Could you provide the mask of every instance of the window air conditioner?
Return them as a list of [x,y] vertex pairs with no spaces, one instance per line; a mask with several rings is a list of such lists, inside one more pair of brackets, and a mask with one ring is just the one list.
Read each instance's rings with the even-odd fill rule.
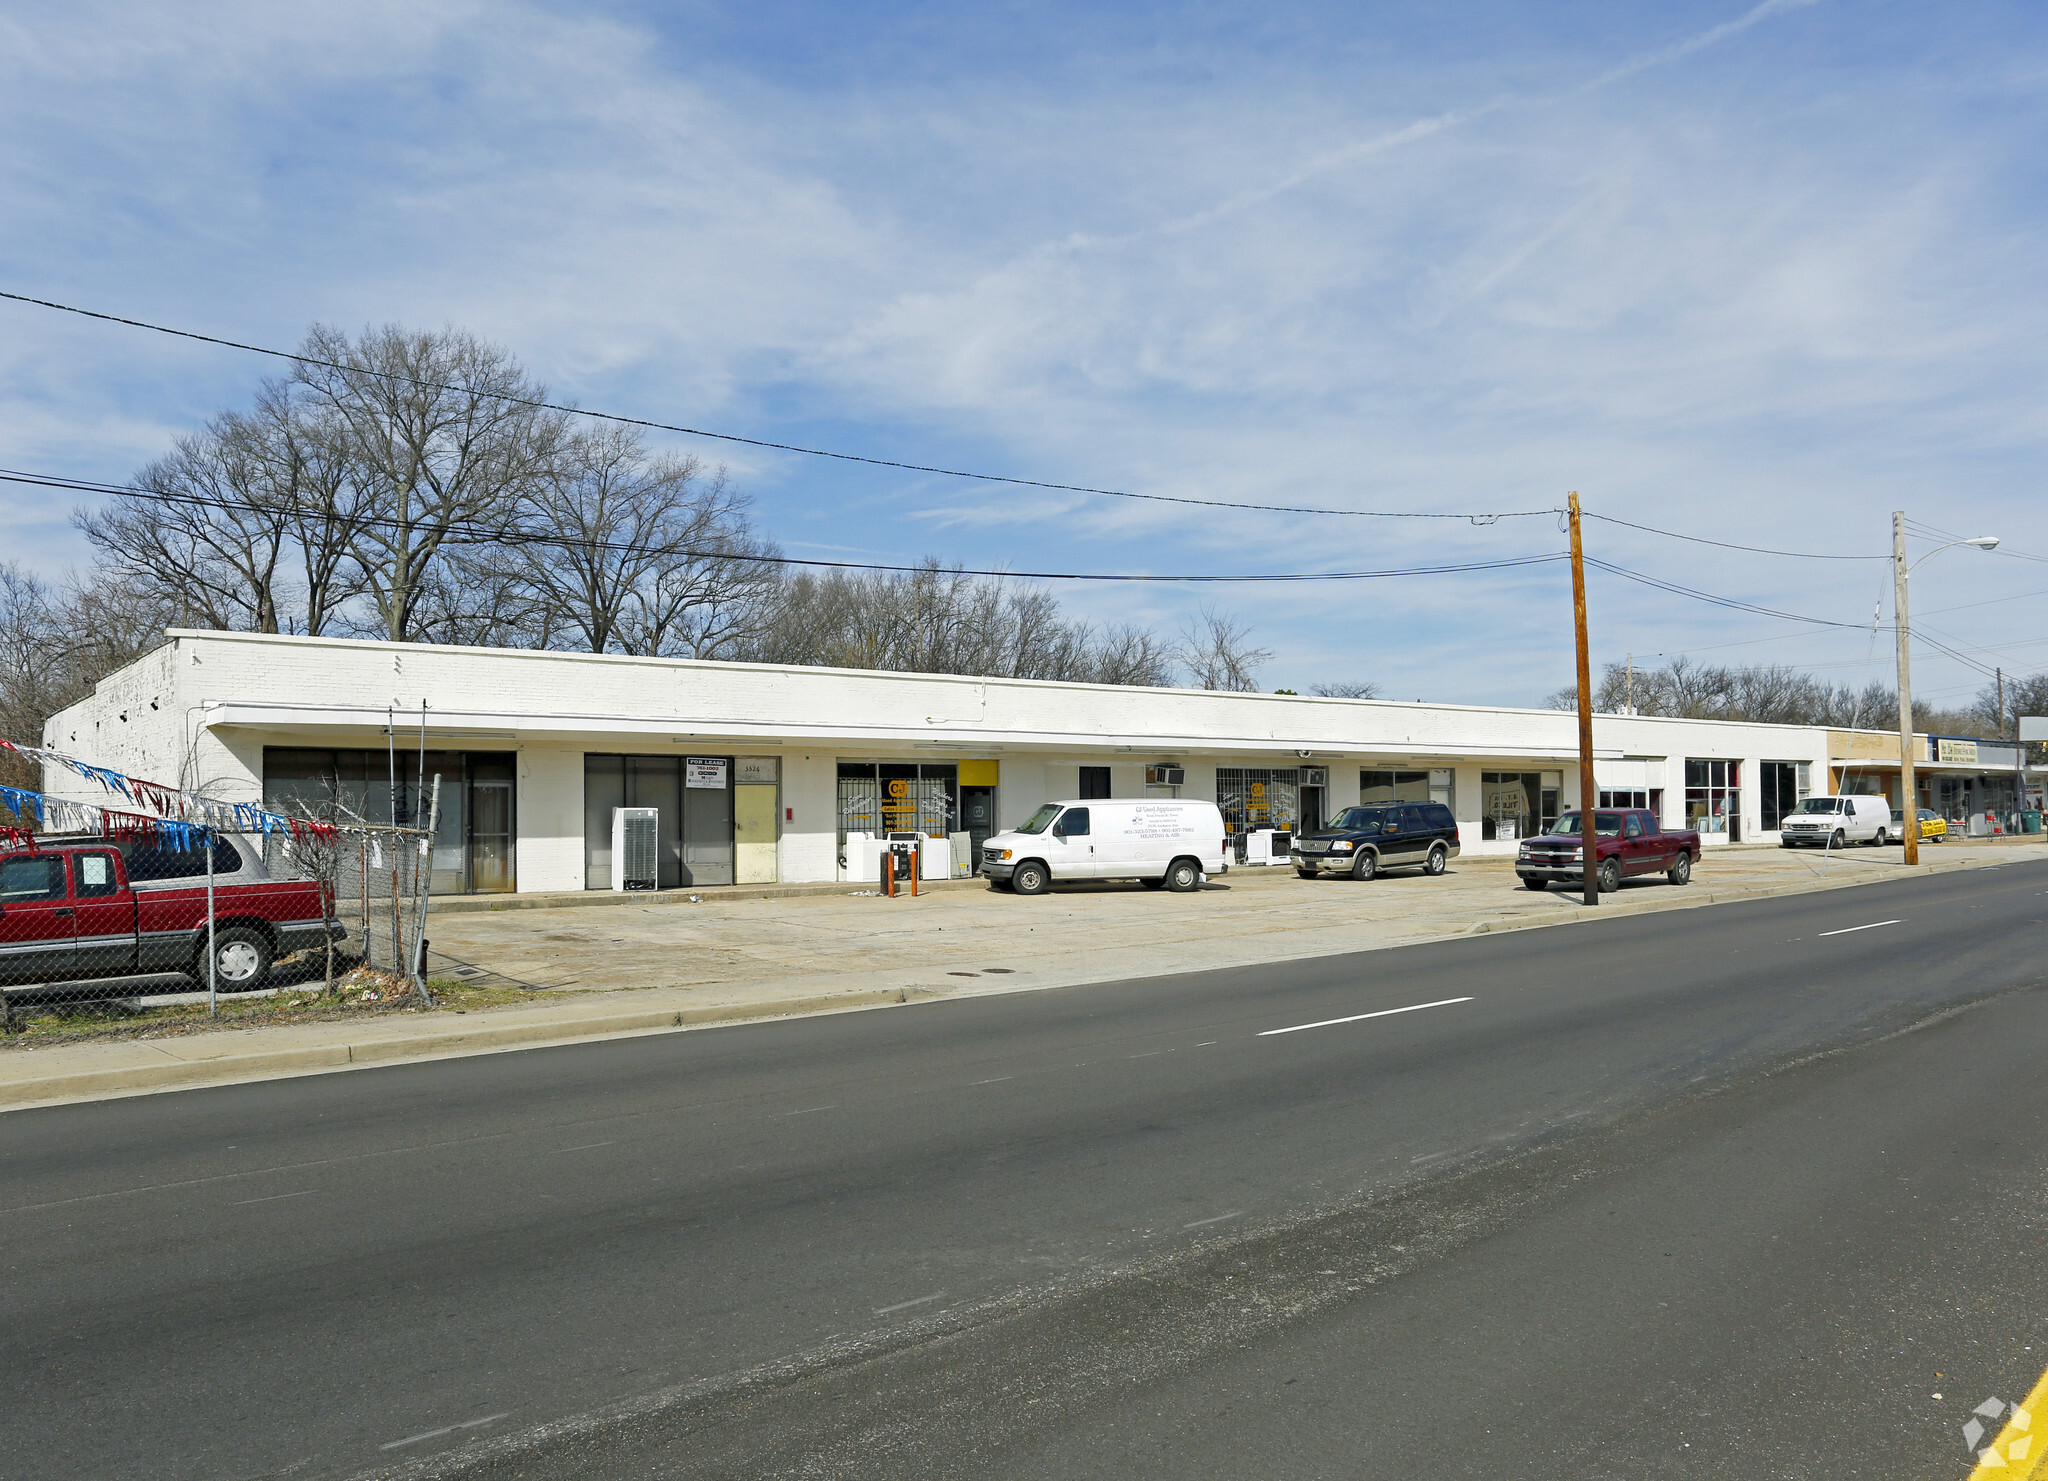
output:
[[1146,785],[1184,786],[1186,768],[1176,765],[1156,765],[1146,767]]
[[612,817],[611,868],[611,888],[616,891],[651,890],[658,888],[658,850],[659,810],[652,808],[615,808]]

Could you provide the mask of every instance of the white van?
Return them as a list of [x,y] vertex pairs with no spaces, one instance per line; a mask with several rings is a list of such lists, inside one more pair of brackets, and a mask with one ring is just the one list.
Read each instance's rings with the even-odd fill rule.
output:
[[1182,892],[1196,890],[1206,875],[1226,872],[1226,836],[1219,808],[1212,802],[1173,799],[1139,800],[1088,799],[1047,803],[1020,827],[988,837],[981,852],[981,873],[995,885],[1031,895],[1044,893],[1053,882],[1088,879],[1136,879],[1148,887]]
[[1781,847],[1812,846],[1839,848],[1849,843],[1862,843],[1881,847],[1900,836],[1887,799],[1877,796],[1814,796],[1804,799],[1780,822]]

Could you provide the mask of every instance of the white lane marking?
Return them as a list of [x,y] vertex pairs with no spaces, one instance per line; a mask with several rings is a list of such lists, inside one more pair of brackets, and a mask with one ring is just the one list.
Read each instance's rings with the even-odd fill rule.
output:
[[873,1314],[878,1315],[889,1314],[925,1304],[945,1298],[946,1293],[941,1292],[881,1308],[873,1309]]
[[1473,1001],[1471,996],[1446,999],[1346,1017],[1263,1031],[1255,1036],[1270,1036],[1345,1024],[1386,1016]]
[[1015,1078],[1015,1076],[1009,1075],[998,1077],[994,1077],[970,1083],[973,1085],[982,1085],[1007,1081]]
[[1818,937],[1827,937],[1902,923],[1898,918],[1854,927],[1819,933]]
[[1165,1051],[1151,1051],[1143,1053],[1127,1056],[1127,1059],[1133,1059],[1145,1057],[1154,1057],[1163,1053]]
[[1184,1230],[1221,1222],[1236,1218],[1241,1217],[1244,1211],[1235,1211],[1225,1214],[1192,1222],[1182,1226]]
[[[1192,1047],[1209,1047],[1221,1041],[1205,1041]],[[2048,894],[2048,891],[2044,891],[2043,894]]]
[[242,1206],[271,1201],[307,1196],[314,1190],[301,1190],[301,1191],[246,1200],[235,1201],[232,1206]]
[[381,1445],[380,1450],[390,1450],[407,1446],[467,1429],[489,1424],[510,1416],[509,1411],[433,1430]]
[[802,1109],[778,1114],[777,1119],[787,1117],[811,1114],[837,1108],[836,1104]]
[[1449,1154],[1445,1152],[1433,1152],[1410,1158],[1411,1165],[1437,1159]]
[[595,1149],[613,1145],[615,1141],[606,1141],[597,1143],[582,1145],[568,1148],[556,1149],[555,1155]]

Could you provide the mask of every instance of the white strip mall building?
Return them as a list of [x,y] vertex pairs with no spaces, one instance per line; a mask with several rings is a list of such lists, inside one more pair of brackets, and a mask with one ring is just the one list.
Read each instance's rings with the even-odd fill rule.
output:
[[[1575,716],[1558,711],[1181,690],[175,630],[163,646],[113,674],[47,725],[45,746],[122,772],[284,810],[342,808],[375,822],[422,815],[419,777],[442,779],[433,886],[437,892],[547,892],[610,888],[613,810],[651,808],[658,814],[660,888],[848,880],[848,835],[914,831],[961,840],[959,870],[985,835],[1024,820],[1045,800],[1174,796],[1217,800],[1233,833],[1312,828],[1359,801],[1441,800],[1453,808],[1469,854],[1507,853],[1579,801]],[[1708,845],[1775,840],[1778,818],[1806,793],[1829,790],[1830,732],[1819,728],[1601,715],[1595,719],[1596,778],[1602,804],[1655,807],[1668,824],[1698,826]],[[53,770],[47,788],[86,801],[76,778]]]

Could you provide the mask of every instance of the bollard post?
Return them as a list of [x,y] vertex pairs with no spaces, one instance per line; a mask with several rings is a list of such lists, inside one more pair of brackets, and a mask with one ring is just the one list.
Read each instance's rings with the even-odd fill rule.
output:
[[895,895],[894,864],[894,856],[893,851],[885,850],[883,856],[883,890],[885,897],[894,899]]

